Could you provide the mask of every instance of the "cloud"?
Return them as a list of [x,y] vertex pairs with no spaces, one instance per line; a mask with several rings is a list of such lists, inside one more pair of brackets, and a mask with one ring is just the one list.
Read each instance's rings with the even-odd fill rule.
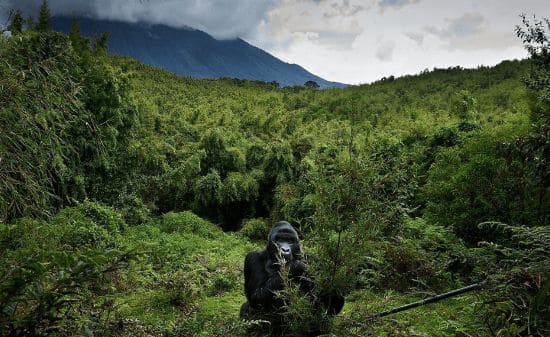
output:
[[[174,27],[191,27],[202,30],[220,39],[234,38],[248,35],[255,30],[268,12],[279,0],[241,0],[237,2],[230,0],[49,0],[49,5],[53,15],[82,15],[102,19],[118,20],[128,22],[140,22],[154,24],[163,24]],[[7,0],[9,8],[21,9],[26,14],[36,15],[41,1],[35,0]]]
[[339,50],[352,48],[351,47],[356,38],[358,34],[353,32],[323,31],[314,33],[308,34],[308,39],[313,42],[327,47],[333,49],[337,49]]
[[412,40],[418,45],[420,46],[423,44],[424,36],[424,35],[420,33],[409,32],[403,34]]
[[415,3],[417,3],[421,0],[378,0],[378,5],[382,8],[386,8],[391,7],[396,8],[400,8],[407,5]]
[[259,27],[259,33],[260,37],[256,36],[255,40],[265,47],[270,48],[284,49],[292,44],[307,41],[329,49],[350,50],[358,35],[363,32],[363,28],[359,26],[357,14],[365,10],[360,1],[342,0],[281,0],[269,12],[266,18]]
[[458,49],[463,50],[496,49],[504,49],[508,47],[517,46],[518,42],[511,28],[509,31],[496,31],[492,30],[483,15],[479,13],[465,13],[459,17],[451,20],[447,19],[447,25],[441,29],[434,26],[428,26],[424,27],[424,31],[437,37],[444,42],[446,48],[450,50],[454,50]]
[[438,36],[444,38],[461,38],[468,37],[472,35],[476,34],[484,30],[484,17],[479,13],[466,13],[461,16],[457,18],[452,20],[448,20],[449,22],[448,26],[444,28],[438,28],[433,26],[429,26],[425,27],[425,30],[430,33]]
[[[337,16],[344,17],[348,17],[353,16],[358,13],[365,10],[365,6],[357,4],[353,4],[348,0],[344,0],[340,3],[334,2],[330,4],[331,10],[327,11],[322,15],[326,18],[339,17]],[[316,2],[319,3],[319,1]]]
[[[218,39],[229,39],[240,37],[250,41],[253,40],[265,47],[277,45],[280,49],[293,41],[308,41],[332,49],[350,49],[356,38],[364,30],[358,26],[357,14],[365,11],[370,1],[360,0],[48,0],[52,15],[74,15],[136,23],[161,24],[173,27],[190,27],[204,31]],[[25,15],[36,16],[41,0],[0,0],[0,13],[4,4],[6,8],[21,9]]]
[[[514,24],[520,24],[519,13],[535,13],[542,17],[550,15],[547,0],[464,0],[460,1],[446,0],[49,0],[53,12],[59,14],[79,13],[90,16],[135,22],[160,23],[175,27],[189,26],[202,30],[219,38],[241,37],[287,62],[300,64],[319,76],[347,83],[364,83],[391,74],[398,75],[418,72],[425,68],[455,66],[475,67],[480,64],[495,64],[504,59],[523,58],[527,55],[514,33]],[[35,16],[41,0],[0,0],[0,20],[6,8],[18,7]]]
[[393,54],[396,46],[395,42],[389,40],[387,41],[382,41],[379,45],[377,49],[375,54],[376,58],[380,60],[380,61],[387,62],[392,60]]

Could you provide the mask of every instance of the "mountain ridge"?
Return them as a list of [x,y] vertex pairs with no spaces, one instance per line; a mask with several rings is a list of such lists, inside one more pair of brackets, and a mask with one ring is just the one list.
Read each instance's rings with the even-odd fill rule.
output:
[[[182,28],[173,28],[168,26],[156,24],[128,23],[120,21],[102,20],[83,17],[77,17],[82,35],[91,36],[98,35],[104,32],[110,32],[108,47],[109,52],[132,57],[146,64],[165,69],[180,75],[198,78],[236,78],[248,80],[258,80],[268,82],[276,81],[282,86],[302,85],[308,81],[315,81],[321,88],[346,87],[346,84],[328,81],[309,72],[299,65],[284,62],[260,48],[252,45],[240,38],[229,40],[218,40],[202,31],[188,27]],[[53,20],[54,30],[65,32],[70,30],[72,18],[64,16],[55,16]]]

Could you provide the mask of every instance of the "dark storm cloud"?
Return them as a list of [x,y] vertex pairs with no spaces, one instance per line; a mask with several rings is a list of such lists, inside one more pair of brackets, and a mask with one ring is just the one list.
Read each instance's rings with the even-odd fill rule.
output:
[[[101,19],[119,20],[129,22],[141,22],[155,24],[163,24],[174,27],[191,27],[205,31],[218,38],[233,38],[247,35],[257,27],[276,0],[242,0],[238,1],[232,0],[49,0],[49,5],[53,15],[83,15]],[[42,0],[7,0],[7,8],[20,9],[26,14],[36,14]]]

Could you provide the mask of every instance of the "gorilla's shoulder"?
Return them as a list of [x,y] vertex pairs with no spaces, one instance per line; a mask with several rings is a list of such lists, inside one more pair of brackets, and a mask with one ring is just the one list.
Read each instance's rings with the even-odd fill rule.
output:
[[267,261],[267,252],[265,250],[249,252],[246,256],[244,261],[244,265],[245,283],[253,274],[258,275],[263,275],[264,267]]
[[262,262],[266,260],[268,255],[267,251],[264,248],[263,250],[259,250],[250,252],[246,255],[245,260],[245,265],[251,263]]

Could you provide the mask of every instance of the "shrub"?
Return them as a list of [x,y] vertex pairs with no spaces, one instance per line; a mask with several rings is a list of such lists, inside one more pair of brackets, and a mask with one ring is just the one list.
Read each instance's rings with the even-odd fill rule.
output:
[[223,182],[222,195],[222,206],[219,211],[221,219],[223,223],[223,228],[233,230],[238,229],[239,222],[245,217],[254,215],[255,205],[259,196],[259,183],[252,174],[245,174],[238,172],[230,172]]
[[123,217],[125,222],[130,225],[139,225],[151,221],[151,213],[150,211],[139,197],[132,195],[125,195],[118,200],[117,204]]
[[[2,164],[6,169],[0,173],[0,221],[10,220],[23,215],[46,215],[62,206],[70,205],[89,197],[107,200],[119,192],[115,183],[123,181],[118,165],[119,151],[124,148],[135,119],[135,109],[129,96],[127,79],[116,69],[109,65],[105,57],[85,55],[74,49],[68,37],[62,33],[29,31],[19,34],[17,38],[1,41],[0,57],[3,61],[0,67],[0,148],[2,152]],[[13,83],[16,77],[21,80]]]
[[547,336],[550,332],[550,310],[548,306],[550,299],[550,230],[548,226],[541,226],[530,228],[523,226],[513,226],[496,222],[487,222],[479,225],[487,230],[498,232],[498,241],[492,242],[484,242],[478,252],[477,261],[481,274],[486,277],[488,282],[487,291],[482,294],[483,301],[478,305],[484,309],[482,312],[484,320],[490,331],[499,331],[500,336]]
[[[409,241],[404,241],[400,242],[389,242],[384,245],[384,260],[381,280],[380,283],[383,287],[401,291],[405,291],[412,287],[419,286],[424,287],[434,276],[436,272],[432,257]],[[433,285],[442,285],[437,282],[429,282]]]
[[509,141],[516,133],[523,132],[520,127],[513,130],[500,130],[500,134],[486,133],[468,139],[462,147],[444,149],[439,152],[434,163],[430,168],[427,183],[421,190],[427,202],[426,215],[429,222],[436,223],[451,228],[462,238],[471,243],[493,239],[492,234],[477,227],[478,223],[485,221],[501,221],[514,224],[535,225],[544,221],[545,217],[541,207],[547,201],[543,196],[545,187],[538,182],[533,168],[522,151],[518,151],[514,142]]
[[207,238],[214,238],[217,228],[211,223],[203,219],[189,211],[179,212],[180,213],[172,212],[167,213],[162,216],[160,225],[163,231],[170,233],[191,233]]
[[222,190],[223,186],[220,174],[214,170],[204,176],[203,176],[196,180],[194,188],[196,208],[200,211],[208,216],[214,217],[218,214],[217,209],[222,200]]
[[127,267],[133,256],[117,249],[107,229],[84,215],[82,209],[73,208],[67,210],[48,223],[39,224],[23,220],[2,228],[0,232],[0,242],[4,242],[15,234],[24,231],[25,235],[7,247],[0,259],[0,301],[0,335],[21,336],[57,335],[61,336],[80,335],[88,331],[101,331],[108,325],[112,323],[110,313],[114,307],[112,296],[116,291],[115,282]]
[[197,272],[185,272],[181,270],[164,274],[160,282],[169,296],[172,303],[177,306],[187,311],[196,309],[196,303],[200,298],[205,283],[204,276]]
[[267,220],[261,218],[249,219],[244,221],[242,226],[239,232],[244,236],[252,240],[257,240],[262,241],[267,240],[268,235],[271,228],[271,226]]
[[112,208],[93,202],[85,202],[74,207],[63,209],[55,216],[51,220],[44,228],[51,232],[51,242],[57,242],[62,245],[69,245],[70,247],[77,248],[86,246],[93,247],[115,247],[115,237],[125,230],[126,224],[121,215]]
[[235,289],[239,283],[239,278],[233,273],[216,272],[215,277],[214,277],[210,286],[210,295],[220,295],[228,291]]

